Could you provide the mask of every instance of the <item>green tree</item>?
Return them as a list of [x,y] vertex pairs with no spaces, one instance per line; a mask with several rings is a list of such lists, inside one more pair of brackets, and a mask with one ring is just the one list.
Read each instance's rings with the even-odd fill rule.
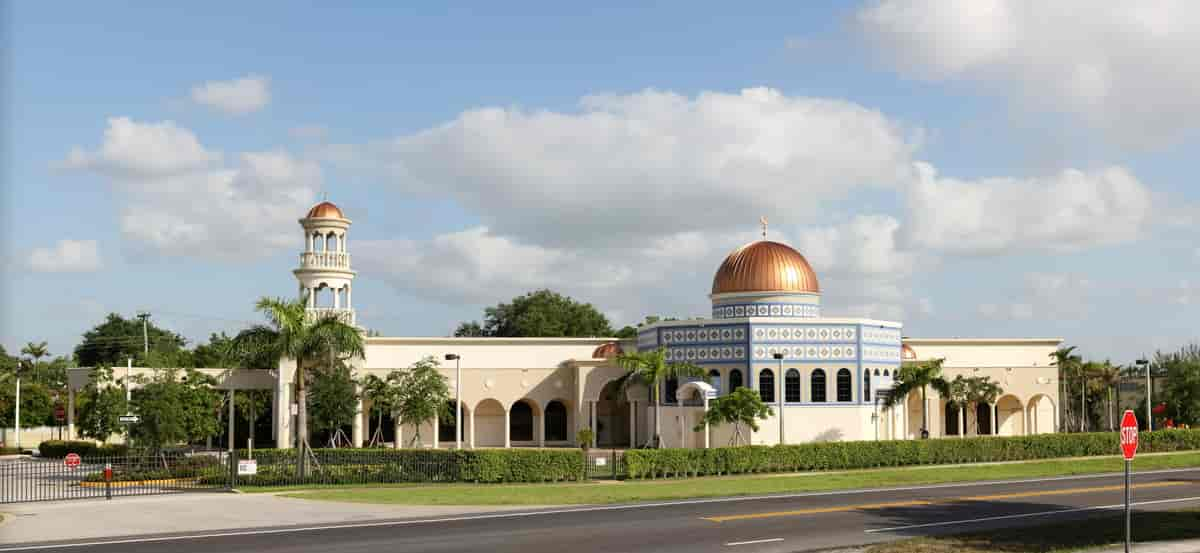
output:
[[1077,426],[1073,413],[1076,402],[1072,399],[1071,382],[1080,376],[1083,366],[1083,361],[1080,355],[1075,354],[1076,346],[1059,348],[1050,354],[1051,365],[1058,367],[1060,387],[1060,401],[1062,405],[1062,415],[1061,428],[1069,429]]
[[[84,333],[82,342],[73,350],[80,366],[94,367],[104,365],[125,365],[128,358],[133,358],[136,364],[150,364],[143,352],[143,322],[136,318],[126,319],[115,313],[110,313],[104,322]],[[146,333],[151,351],[158,355],[177,353],[185,347],[187,341],[181,336],[147,322]],[[159,367],[169,363],[160,362]]]
[[763,402],[758,392],[746,387],[741,387],[731,393],[710,401],[708,410],[704,414],[702,421],[692,430],[698,432],[704,430],[705,424],[716,426],[727,424],[733,424],[734,432],[728,445],[738,445],[743,438],[742,427],[747,426],[752,431],[759,431],[758,421],[774,415],[772,408]]
[[137,443],[157,452],[168,446],[204,439],[218,433],[220,428],[218,419],[213,416],[220,408],[222,394],[214,389],[215,379],[192,369],[184,370],[170,368],[155,371],[151,376],[138,375],[135,380],[139,386],[132,391],[133,410],[141,419],[130,427],[131,438]]
[[128,412],[125,391],[120,380],[115,378],[111,367],[99,367],[93,370],[91,381],[79,393],[77,429],[82,436],[106,442],[115,434],[122,434],[127,430],[118,418]]
[[485,319],[482,325],[474,321],[463,323],[456,329],[455,336],[534,337],[609,337],[615,334],[606,317],[590,304],[578,302],[568,297],[549,290],[540,290],[514,298],[511,303],[501,303],[496,306],[485,309]]
[[1122,368],[1114,365],[1107,360],[1097,365],[1091,376],[1094,390],[1093,398],[1099,396],[1104,398],[1105,419],[1109,431],[1114,431],[1116,417],[1114,410],[1116,406],[1114,400],[1117,387],[1120,383]]
[[[239,360],[234,358],[232,354],[233,338],[223,333],[211,333],[207,343],[197,345],[191,352],[192,362],[195,368],[231,368],[240,363],[243,368],[270,368],[263,366],[254,366],[253,360]],[[270,363],[258,363],[258,365]]]
[[363,397],[370,402],[370,417],[378,420],[368,442],[368,447],[380,445],[383,440],[383,419],[386,414],[394,413],[398,391],[386,378],[381,378],[373,374],[368,374],[363,380]]
[[[20,428],[32,428],[46,425],[48,420],[52,420],[53,414],[53,404],[50,392],[43,384],[27,380],[20,384]],[[0,390],[0,428],[15,427],[15,386],[2,386]]]
[[1155,365],[1165,370],[1167,378],[1163,395],[1167,406],[1166,414],[1175,424],[1200,425],[1200,344],[1190,344],[1175,352],[1165,354],[1156,352],[1154,361]]
[[330,447],[337,447],[346,442],[342,427],[352,424],[356,414],[358,398],[356,390],[356,383],[348,366],[339,362],[336,367],[329,370],[317,371],[312,377],[309,395],[310,408],[309,415],[316,430],[325,433]]
[[661,432],[660,391],[666,381],[673,378],[678,379],[690,377],[704,377],[707,373],[703,368],[688,362],[666,362],[666,349],[661,347],[654,350],[620,354],[617,359],[618,365],[627,371],[620,381],[622,389],[637,382],[647,385],[651,391],[655,411],[655,422],[654,443],[659,443]]
[[409,446],[419,443],[421,438],[420,429],[422,424],[437,417],[453,416],[450,406],[451,398],[446,379],[438,370],[438,361],[432,356],[422,359],[407,369],[394,371],[388,375],[388,380],[396,391],[394,407],[394,416],[403,424],[413,425],[415,432]]
[[365,352],[365,341],[359,330],[336,315],[310,316],[306,309],[307,297],[292,301],[262,297],[255,308],[267,316],[270,325],[257,325],[241,332],[234,338],[230,350],[235,359],[271,359],[276,367],[280,360],[287,358],[295,361],[295,400],[297,404],[297,432],[299,447],[297,473],[301,478],[307,474],[306,461],[309,448],[306,379],[306,368],[320,366],[321,360],[341,356],[361,358]]
[[39,343],[29,342],[22,348],[21,353],[29,358],[32,362],[32,375],[35,380],[39,379],[40,368],[41,364],[41,358],[49,355],[46,340]]
[[884,401],[884,406],[890,408],[906,400],[908,394],[918,390],[921,394],[922,424],[921,432],[924,439],[928,437],[927,389],[931,387],[943,397],[951,397],[950,383],[942,376],[942,367],[945,359],[935,359],[925,362],[904,364],[895,374],[895,384],[891,392]]

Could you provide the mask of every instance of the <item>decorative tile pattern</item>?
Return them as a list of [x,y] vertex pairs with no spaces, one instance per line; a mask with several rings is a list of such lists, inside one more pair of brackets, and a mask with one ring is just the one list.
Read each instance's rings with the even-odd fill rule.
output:
[[865,343],[894,345],[899,346],[901,342],[901,332],[899,329],[870,327],[863,327],[862,334],[863,342]]
[[714,306],[712,310],[712,315],[714,319],[753,317],[781,317],[816,318],[820,316],[820,310],[819,305],[778,303],[756,303],[754,304],[726,304]]
[[853,345],[801,345],[782,344],[778,345],[755,345],[752,349],[753,358],[757,360],[767,360],[772,359],[776,353],[782,353],[785,360],[794,361],[819,361],[826,360],[855,361],[857,357],[857,347]]
[[805,325],[791,326],[765,325],[763,326],[755,326],[753,330],[753,341],[760,342],[780,341],[785,342],[802,342],[857,343],[857,327],[846,325]]
[[746,338],[746,326],[721,325],[721,326],[689,327],[670,327],[662,329],[663,344],[707,344],[727,342],[744,342]]
[[697,363],[704,363],[745,361],[746,347],[739,345],[725,345],[721,346],[693,346],[671,347],[666,349],[666,360],[671,361],[687,361]]
[[875,361],[899,363],[901,360],[901,351],[899,346],[883,346],[877,345],[863,344],[863,361]]

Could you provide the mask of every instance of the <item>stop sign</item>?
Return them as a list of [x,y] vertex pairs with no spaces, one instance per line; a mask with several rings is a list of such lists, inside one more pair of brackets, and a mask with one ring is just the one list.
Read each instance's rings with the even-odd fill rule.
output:
[[1123,455],[1125,460],[1132,460],[1136,453],[1138,445],[1138,425],[1136,417],[1132,410],[1126,410],[1123,415],[1120,427],[1120,443]]
[[64,464],[69,468],[77,468],[81,463],[81,459],[79,455],[74,453],[69,453],[64,459]]

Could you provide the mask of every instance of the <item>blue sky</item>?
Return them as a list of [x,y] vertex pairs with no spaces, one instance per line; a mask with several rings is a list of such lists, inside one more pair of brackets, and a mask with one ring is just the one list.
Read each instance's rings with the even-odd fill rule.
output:
[[444,335],[488,306],[544,285],[596,304],[620,326],[650,314],[705,315],[710,276],[729,249],[756,237],[758,215],[770,216],[772,236],[796,245],[819,270],[828,314],[899,319],[911,336],[1059,336],[1091,355],[1125,362],[1144,351],[1176,347],[1197,337],[1200,255],[1196,239],[1200,199],[1190,171],[1200,120],[1199,10],[1183,2],[1081,9],[1032,3],[779,3],[737,8],[727,3],[636,3],[583,10],[559,3],[471,4],[424,8],[361,4],[351,7],[266,3],[84,5],[65,11],[36,2],[14,2],[4,15],[9,48],[4,211],[7,263],[0,342],[11,351],[30,340],[49,340],[52,353],[64,353],[106,313],[150,310],[155,320],[196,340],[258,320],[250,307],[258,296],[294,294],[293,269],[302,241],[295,219],[325,193],[354,220],[349,244],[359,275],[354,296],[362,323],[392,335]]

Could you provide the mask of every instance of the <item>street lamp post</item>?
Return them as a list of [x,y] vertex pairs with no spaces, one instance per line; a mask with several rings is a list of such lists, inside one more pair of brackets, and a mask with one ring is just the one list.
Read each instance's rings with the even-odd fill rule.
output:
[[[784,409],[784,400],[785,386],[780,385],[780,396],[776,398],[778,403],[779,411],[778,417],[779,421],[779,437],[778,444],[785,444]],[[778,352],[773,354],[773,358],[778,362],[778,369],[776,382],[784,383],[784,377],[782,367],[783,354]]]
[[1152,431],[1151,382],[1151,377],[1149,361],[1144,358],[1139,358],[1135,363],[1140,366],[1145,366],[1146,372],[1146,406],[1147,412],[1146,416],[1147,426],[1147,431]]
[[460,356],[456,354],[445,354],[445,361],[454,360],[456,363],[456,382],[455,391],[456,413],[455,437],[456,449],[462,449],[462,416],[461,393],[461,375]]

